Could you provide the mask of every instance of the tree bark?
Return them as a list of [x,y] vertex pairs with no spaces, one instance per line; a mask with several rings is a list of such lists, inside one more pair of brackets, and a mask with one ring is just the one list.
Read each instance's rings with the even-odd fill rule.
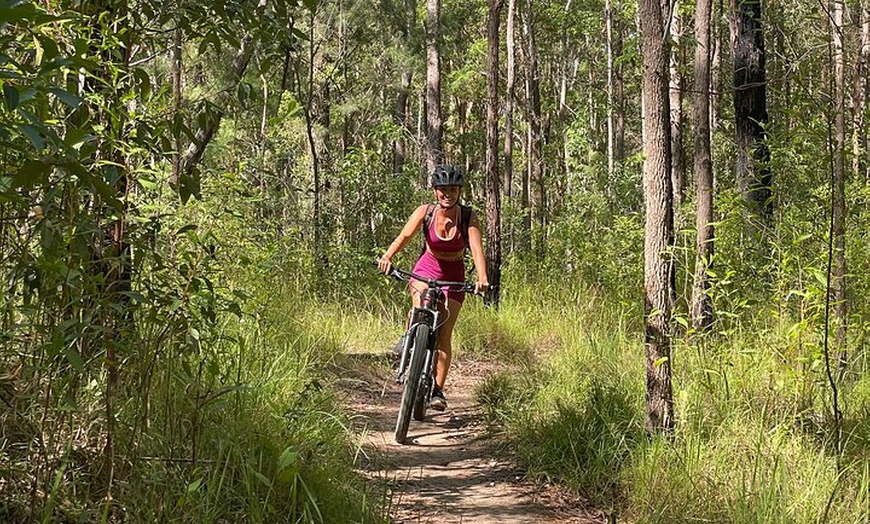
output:
[[766,62],[762,26],[762,0],[733,0],[731,22],[731,41],[733,65],[736,139],[737,144],[736,175],[739,190],[751,214],[761,219],[763,223],[769,223],[773,211],[771,183],[772,177],[768,163],[770,156],[764,127],[768,120],[766,101]]
[[840,368],[845,367],[847,358],[846,345],[846,336],[848,309],[846,292],[845,223],[846,215],[845,192],[845,162],[846,140],[845,111],[845,67],[843,34],[844,36],[844,9],[843,0],[833,0],[833,25],[832,29],[834,81],[834,132],[832,206],[833,262],[833,280],[832,285],[836,326],[834,341],[838,352]]
[[683,112],[682,108],[684,81],[681,69],[683,65],[683,18],[679,12],[680,0],[674,0],[673,8],[674,12],[671,18],[670,31],[670,38],[674,46],[671,51],[670,62],[670,86],[669,90],[671,135],[671,152],[672,156],[671,175],[673,194],[673,205],[675,213],[675,222],[679,223],[680,219],[679,214],[684,199],[685,173],[685,165],[683,145]]
[[714,240],[713,173],[711,155],[710,109],[711,103],[710,87],[711,83],[711,31],[710,27],[712,0],[697,0],[696,8],[695,31],[697,42],[695,53],[694,77],[693,116],[694,168],[696,182],[697,203],[696,222],[696,259],[691,311],[692,326],[697,330],[708,330],[713,320],[712,299],[709,294],[710,284],[708,269],[712,265],[714,252]]
[[513,173],[513,151],[514,147],[513,134],[513,122],[516,66],[515,53],[515,22],[516,0],[508,0],[508,7],[506,23],[506,82],[504,106],[505,121],[504,138],[504,172],[502,185],[504,200],[509,203],[512,197]]
[[670,252],[673,245],[673,218],[672,203],[669,107],[668,86],[668,43],[662,7],[658,0],[642,0],[640,4],[640,21],[643,62],[642,86],[645,114],[643,123],[644,135],[644,153],[643,178],[646,212],[644,257],[645,303],[645,327],[647,410],[646,428],[649,433],[670,432],[674,426],[674,412],[671,379],[671,316],[674,299],[674,274]]
[[605,39],[607,70],[607,159],[608,170],[607,172],[608,188],[615,175],[616,153],[616,133],[615,116],[616,112],[615,101],[616,80],[615,63],[613,6],[611,0],[606,0],[605,5],[605,27],[606,35]]
[[499,290],[501,266],[500,183],[498,160],[498,130],[499,108],[498,92],[499,76],[499,37],[500,15],[504,0],[489,0],[489,14],[487,24],[488,55],[486,113],[487,144],[486,151],[486,240],[487,274],[491,288],[486,294],[485,301],[487,305],[498,306],[500,294]]
[[532,236],[531,222],[535,220],[539,229],[539,236],[533,247],[537,257],[542,258],[545,254],[544,232],[546,228],[546,197],[544,181],[542,120],[542,112],[539,83],[538,54],[535,38],[532,0],[527,0],[525,18],[525,32],[527,48],[526,88],[528,131],[528,175],[532,201],[529,205],[528,229],[526,233],[531,242]]
[[[180,176],[179,188],[189,188],[181,193],[184,200],[188,197],[199,193],[199,184],[194,175],[194,169],[201,159],[207,146],[213,138],[220,126],[223,115],[222,110],[204,119],[204,124],[195,131],[195,140],[186,149],[181,159],[179,172]],[[231,73],[233,81],[232,87],[237,86],[246,70],[253,52],[252,35],[247,35],[241,40],[239,49],[231,64]],[[214,106],[222,108],[228,104],[228,95],[224,95]],[[228,88],[224,93],[234,92],[233,88]]]
[[[183,94],[183,31],[180,25],[173,31],[172,56],[172,110],[173,116],[177,118],[181,113]],[[181,131],[175,131],[174,142],[176,150],[173,161],[173,169],[170,181],[170,185],[174,188],[178,188],[181,178],[181,169],[182,165],[180,152],[182,148]]]
[[426,142],[425,152],[427,175],[433,172],[436,166],[443,162],[442,140],[441,91],[440,68],[440,14],[441,0],[427,0],[427,13],[426,36],[427,58],[426,107]]
[[853,152],[852,165],[853,174],[857,177],[862,176],[870,178],[869,164],[865,158],[870,150],[867,143],[870,136],[866,131],[867,117],[868,88],[870,88],[870,13],[867,0],[861,0],[859,50],[855,72],[852,105],[853,132],[852,139]]
[[[407,156],[406,143],[405,137],[409,134],[408,117],[408,102],[411,91],[413,72],[413,67],[409,64],[403,64],[399,89],[396,97],[395,120],[402,135],[393,141],[393,173],[397,174],[401,172]],[[410,57],[412,53],[411,37],[416,21],[416,1],[405,1],[405,26],[399,28],[402,34],[403,46]]]

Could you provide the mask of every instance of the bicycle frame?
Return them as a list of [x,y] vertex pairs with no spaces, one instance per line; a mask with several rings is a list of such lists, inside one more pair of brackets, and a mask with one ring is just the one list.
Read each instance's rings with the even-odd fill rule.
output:
[[438,288],[429,288],[422,294],[420,307],[412,307],[409,317],[410,321],[406,333],[406,342],[400,360],[400,365],[396,375],[396,383],[403,383],[403,378],[406,370],[408,353],[412,342],[410,335],[415,332],[417,326],[426,326],[430,332],[427,348],[429,353],[424,368],[424,375],[434,367],[435,346],[441,323],[442,313],[437,309],[437,304],[444,300],[444,292]]
[[394,268],[390,275],[399,280],[407,281],[414,279],[427,285],[420,298],[420,304],[411,309],[408,327],[396,377],[396,382],[404,385],[395,436],[396,441],[401,444],[405,443],[408,428],[412,412],[414,420],[423,421],[433,391],[437,358],[436,344],[439,330],[442,324],[442,314],[439,310],[438,303],[445,302],[446,297],[442,287],[454,287],[463,292],[473,292],[473,285],[469,282],[455,282],[432,279]]

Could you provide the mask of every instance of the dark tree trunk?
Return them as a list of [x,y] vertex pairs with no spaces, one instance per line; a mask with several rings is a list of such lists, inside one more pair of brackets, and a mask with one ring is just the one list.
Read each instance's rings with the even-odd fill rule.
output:
[[525,18],[525,34],[527,42],[526,92],[527,98],[528,142],[528,172],[531,195],[527,234],[531,240],[531,223],[533,219],[537,222],[538,230],[538,237],[534,243],[534,251],[539,258],[543,258],[545,254],[544,232],[546,227],[546,196],[544,182],[542,112],[540,93],[537,48],[535,38],[532,1],[527,0]]
[[735,118],[737,152],[736,165],[736,176],[739,191],[751,213],[768,223],[772,216],[773,207],[771,183],[772,177],[769,166],[770,155],[764,127],[768,120],[766,104],[766,61],[762,28],[762,0],[733,0],[731,22],[731,40],[733,67]]
[[500,15],[503,5],[503,0],[489,0],[489,13],[487,25],[488,57],[486,115],[487,142],[486,153],[486,240],[487,276],[492,287],[485,296],[488,305],[498,306],[500,294],[499,290],[501,263],[500,186],[498,159],[498,132],[499,106],[498,95],[499,73],[499,35]]
[[710,93],[711,71],[711,36],[710,27],[712,0],[697,0],[695,27],[697,43],[695,54],[695,84],[693,101],[694,169],[696,181],[697,203],[696,226],[696,262],[691,310],[692,326],[698,330],[706,330],[711,326],[713,319],[712,299],[709,294],[710,284],[708,270],[712,263],[714,254],[713,195],[713,173],[711,156],[710,113],[711,98]]
[[667,26],[664,20],[662,6],[657,0],[642,0],[640,6],[640,19],[643,62],[642,87],[645,111],[644,120],[644,155],[643,179],[646,204],[645,246],[645,327],[647,410],[646,428],[649,433],[668,432],[674,428],[674,411],[671,380],[671,317],[674,300],[674,277],[672,260],[669,254],[673,245],[673,228],[668,81],[668,49]]
[[516,69],[515,50],[515,33],[514,29],[516,5],[516,0],[508,0],[508,8],[506,26],[506,52],[507,56],[506,73],[506,85],[504,105],[505,122],[504,137],[504,172],[502,185],[504,200],[509,203],[512,197],[513,173],[513,152],[514,148],[513,131],[513,125]]
[[845,253],[846,214],[845,193],[845,158],[846,144],[845,105],[845,90],[844,25],[844,9],[843,0],[833,0],[833,19],[832,36],[834,52],[834,132],[832,206],[832,223],[833,245],[832,282],[836,328],[834,341],[837,349],[841,369],[845,367],[847,359],[846,336],[848,309],[846,289],[846,276],[847,272]]

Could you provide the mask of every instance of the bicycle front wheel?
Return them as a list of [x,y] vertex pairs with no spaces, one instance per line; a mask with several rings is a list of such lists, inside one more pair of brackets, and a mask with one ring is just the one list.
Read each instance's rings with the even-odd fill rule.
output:
[[401,403],[399,410],[395,432],[395,441],[400,444],[405,443],[416,396],[419,390],[419,385],[426,356],[429,334],[428,326],[418,325],[411,334],[413,343],[411,360],[408,367]]

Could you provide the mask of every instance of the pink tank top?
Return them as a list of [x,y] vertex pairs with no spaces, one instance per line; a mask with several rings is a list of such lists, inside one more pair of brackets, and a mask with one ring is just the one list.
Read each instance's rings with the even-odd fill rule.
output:
[[426,243],[430,250],[440,252],[454,252],[463,251],[467,245],[466,239],[462,236],[460,224],[456,224],[454,228],[454,233],[452,239],[443,239],[438,236],[435,230],[436,219],[435,219],[434,212],[429,227],[425,232]]

